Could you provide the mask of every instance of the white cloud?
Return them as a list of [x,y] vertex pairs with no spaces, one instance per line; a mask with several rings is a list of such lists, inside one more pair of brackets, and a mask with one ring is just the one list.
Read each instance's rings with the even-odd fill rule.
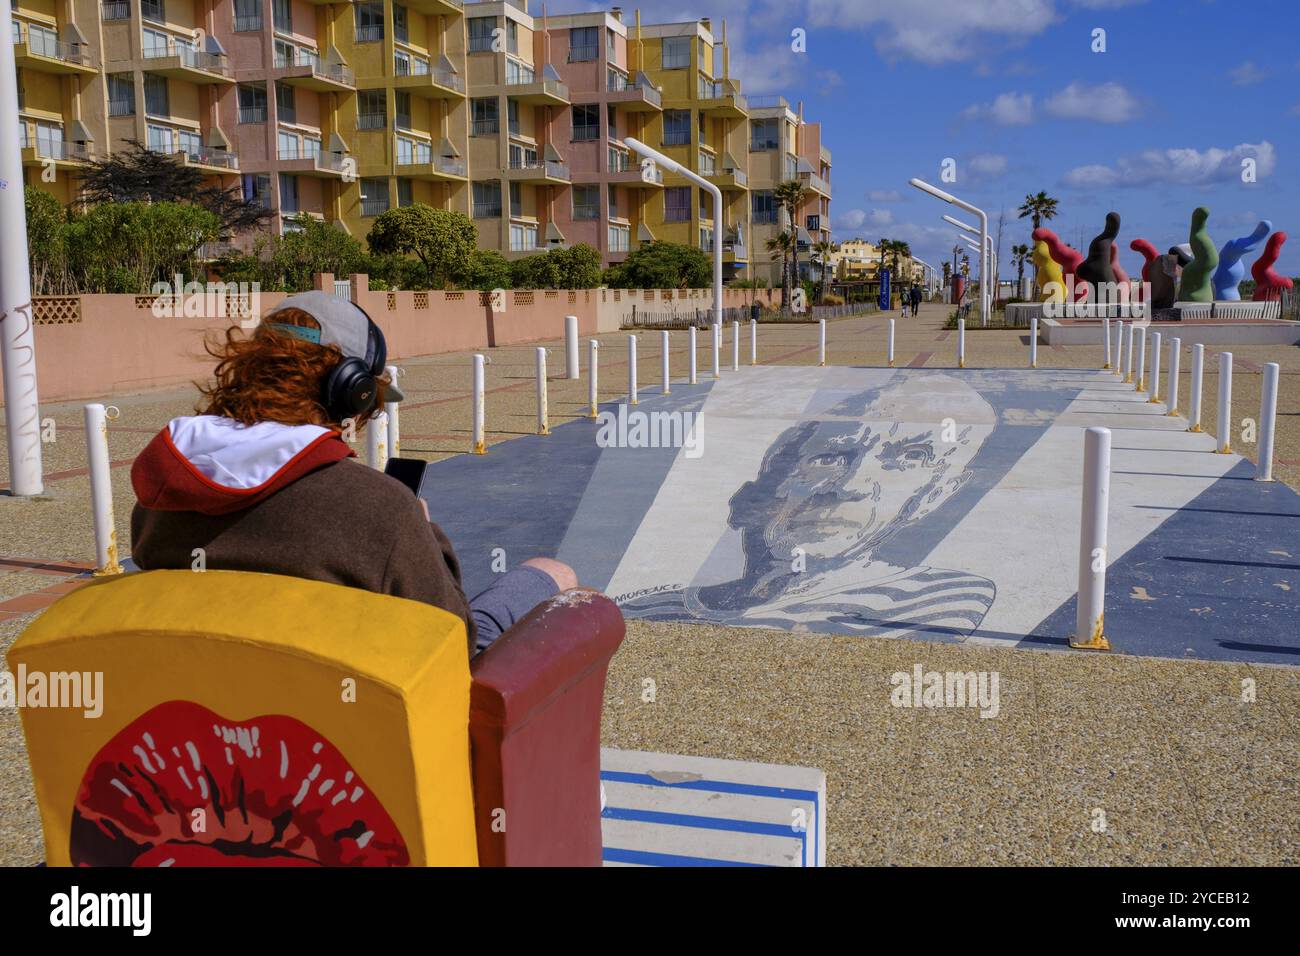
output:
[[1130,121],[1138,117],[1142,111],[1139,101],[1121,84],[1110,82],[1092,86],[1075,82],[1046,100],[1044,106],[1048,113],[1059,118],[1093,120],[1106,123],[1121,123]]
[[866,221],[867,215],[865,211],[861,209],[851,209],[841,213],[833,219],[833,228],[836,230],[855,230],[861,228]]
[[1066,185],[1078,188],[1146,185],[1153,183],[1169,185],[1198,185],[1239,180],[1242,172],[1242,159],[1250,158],[1256,159],[1256,175],[1261,179],[1272,174],[1276,166],[1276,151],[1270,142],[1264,141],[1258,144],[1240,144],[1229,149],[1213,147],[1203,150],[1188,148],[1144,151],[1134,155],[1120,158],[1113,166],[1089,165],[1074,168],[1066,173],[1063,180]]
[[896,190],[868,190],[867,197],[870,201],[877,202],[897,202],[901,201],[901,194]]
[[868,225],[877,226],[885,226],[891,224],[894,220],[892,211],[885,209],[872,209],[867,218]]
[[990,179],[999,177],[1005,174],[1009,167],[1008,157],[1002,154],[984,153],[970,156],[965,163],[968,172],[978,179]]
[[1033,121],[1033,94],[1008,92],[999,95],[992,103],[974,104],[964,110],[961,116],[970,120],[988,119],[1000,126],[1027,125]]
[[1227,74],[1235,86],[1242,86],[1252,85],[1263,81],[1269,76],[1269,72],[1249,60],[1230,70]]

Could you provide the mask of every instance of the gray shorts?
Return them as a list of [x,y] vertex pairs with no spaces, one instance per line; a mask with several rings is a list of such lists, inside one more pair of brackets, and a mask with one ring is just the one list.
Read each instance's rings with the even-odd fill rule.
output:
[[470,601],[470,611],[476,626],[476,652],[482,652],[501,635],[540,603],[559,593],[559,587],[550,575],[535,567],[522,565],[505,572],[488,587]]

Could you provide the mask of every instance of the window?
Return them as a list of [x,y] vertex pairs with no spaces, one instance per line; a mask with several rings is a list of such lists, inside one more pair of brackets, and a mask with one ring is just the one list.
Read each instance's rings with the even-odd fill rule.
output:
[[150,150],[166,154],[172,153],[174,148],[173,143],[173,131],[169,127],[150,124],[147,127],[147,145]]
[[299,202],[298,181],[295,175],[280,173],[279,178],[280,208],[281,214],[293,214],[300,211]]
[[239,118],[239,123],[261,123],[267,120],[267,93],[264,86],[249,84],[240,84],[238,88]]
[[683,145],[689,145],[691,133],[691,115],[689,110],[665,110],[663,114],[664,132],[664,145],[668,146]]
[[617,128],[617,107],[613,104],[607,104],[607,113],[606,118],[607,134],[610,139],[618,139]]
[[431,144],[422,140],[416,140],[404,137],[397,137],[397,164],[402,165],[420,164],[425,165],[432,163]]
[[296,134],[285,131],[278,131],[278,159],[283,160],[295,160],[300,158],[299,138]]
[[144,74],[144,94],[146,113],[154,115],[165,116],[170,115],[167,78],[151,74]]
[[275,86],[278,119],[283,122],[296,123],[296,105],[294,88],[290,85],[277,82]]
[[471,129],[473,135],[484,135],[495,134],[499,132],[499,119],[498,112],[499,106],[497,98],[491,97],[487,98],[476,98],[471,101],[472,119],[472,125]]
[[705,113],[702,111],[697,114],[697,120],[698,140],[701,145],[707,144],[707,122]]
[[383,39],[384,33],[384,14],[383,3],[378,0],[367,0],[367,2],[359,2],[354,5],[354,13],[355,37],[356,42],[377,42]]
[[387,178],[361,178],[362,216],[367,217],[378,216],[389,209],[389,184]]
[[179,150],[185,153],[194,161],[199,161],[202,157],[202,148],[201,137],[197,132],[188,130],[177,130],[177,143]]
[[397,178],[397,204],[399,208],[413,205],[413,197],[412,180],[408,178]]
[[42,123],[36,123],[37,141],[37,155],[41,157],[61,159],[65,157],[63,141],[64,130],[61,125]]
[[630,245],[630,230],[628,226],[609,224],[608,229],[608,253],[621,253],[629,251]]
[[[407,9],[403,6],[395,3],[392,5],[394,38],[397,42],[405,43],[409,42],[409,35]],[[400,193],[399,191],[399,206],[400,204]]]
[[665,37],[662,42],[662,55],[661,68],[666,69],[682,69],[690,67],[690,37]]
[[473,218],[499,218],[501,214],[501,194],[499,181],[473,182]]
[[511,143],[508,151],[510,168],[515,169],[532,168],[538,165],[536,148],[526,147],[519,144]]
[[261,5],[261,0],[234,0],[234,31],[239,32],[260,31],[263,27],[263,21]]
[[321,139],[314,137],[302,137],[302,156],[306,159],[315,160],[321,155],[322,143]]
[[770,190],[755,190],[751,192],[752,202],[752,219],[755,224],[775,224],[778,220],[778,210],[774,192]]
[[594,220],[599,218],[600,210],[600,202],[599,187],[595,185],[573,185],[571,189],[573,206],[573,219],[577,221]]
[[492,52],[495,28],[495,17],[473,17],[468,19],[469,52]]
[[135,115],[135,91],[132,73],[124,74],[110,74],[107,78],[107,85],[109,101],[109,116],[122,116]]
[[164,5],[164,0],[141,0],[141,13],[143,18],[159,23],[165,23],[166,19]]
[[395,124],[397,128],[412,129],[411,110],[411,97],[409,92],[398,90],[395,94]]
[[522,186],[518,183],[509,183],[510,213],[512,217],[518,217],[522,216]]
[[689,221],[691,217],[691,187],[669,187],[664,190],[664,222],[680,222]]
[[154,58],[167,56],[169,52],[169,34],[159,31],[143,28],[142,35],[143,54],[145,58]]
[[518,100],[507,98],[507,110],[508,130],[511,135],[520,135],[519,106]]
[[569,32],[569,51],[568,58],[569,62],[583,62],[597,60],[599,53],[599,34],[597,26],[571,28]]
[[516,22],[507,18],[505,23],[506,51],[511,54],[518,54],[518,26]]
[[506,59],[506,84],[513,85],[535,82],[535,73],[532,67],[512,59]]
[[710,77],[714,76],[713,65],[713,56],[715,48],[712,46],[701,42],[699,46],[700,58],[700,70]]
[[613,62],[617,60],[616,51],[616,33],[613,29],[606,27],[606,56],[607,60]]
[[273,43],[273,60],[275,68],[281,68],[295,65],[295,49],[294,45],[276,37]]
[[820,230],[820,215],[816,214],[811,214],[806,217],[806,229],[810,232],[816,232]]
[[408,76],[411,72],[411,59],[410,54],[402,51],[395,51],[394,56],[394,76]]
[[538,250],[538,228],[533,225],[511,224],[510,229],[510,250],[517,252]]
[[751,151],[759,151],[775,150],[780,148],[779,121],[776,117],[767,119],[757,119],[751,121]]
[[572,107],[572,140],[576,142],[583,141],[592,141],[600,139],[600,112],[598,104],[576,105]]
[[130,18],[130,6],[128,0],[103,0],[101,7],[102,20],[106,21],[121,20],[126,20]]
[[608,218],[619,218],[617,195],[617,187],[612,184],[607,184],[607,193]]
[[700,241],[699,244],[701,251],[708,252],[713,252],[713,240],[714,232],[711,227],[701,226],[699,232]]
[[245,174],[242,179],[244,197],[245,201],[254,202],[265,208],[271,208],[270,184],[270,174]]
[[275,30],[285,33],[293,32],[291,5],[291,0],[272,0],[273,18],[273,23]]
[[386,128],[386,95],[384,89],[359,91],[357,95],[358,111],[357,130],[377,130]]

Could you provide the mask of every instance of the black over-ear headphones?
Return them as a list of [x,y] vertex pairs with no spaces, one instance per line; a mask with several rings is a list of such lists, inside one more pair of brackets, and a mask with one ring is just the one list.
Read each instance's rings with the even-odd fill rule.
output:
[[365,359],[347,356],[327,374],[323,387],[323,403],[332,420],[342,422],[368,414],[375,407],[379,385],[378,378],[384,374],[387,355],[386,342],[382,332],[367,314],[368,334]]

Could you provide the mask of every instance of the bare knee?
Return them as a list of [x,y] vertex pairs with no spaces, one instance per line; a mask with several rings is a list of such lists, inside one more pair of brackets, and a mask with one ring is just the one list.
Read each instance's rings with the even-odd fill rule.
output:
[[550,558],[537,557],[529,559],[523,562],[523,566],[531,566],[548,574],[556,583],[560,591],[564,591],[578,587],[576,572],[568,565]]

